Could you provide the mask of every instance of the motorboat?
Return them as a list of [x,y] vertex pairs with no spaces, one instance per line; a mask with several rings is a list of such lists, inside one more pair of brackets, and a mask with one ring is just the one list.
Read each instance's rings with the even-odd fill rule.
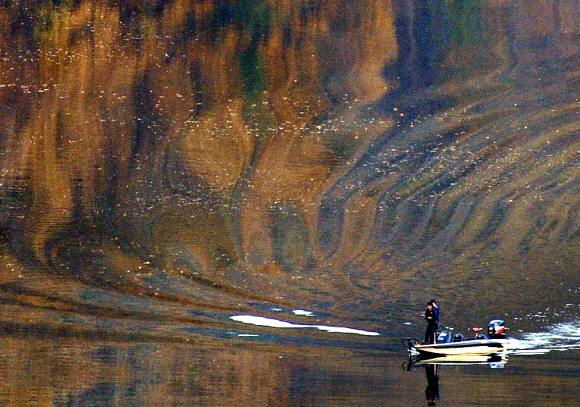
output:
[[488,355],[499,354],[506,351],[508,342],[505,336],[505,326],[503,320],[494,319],[488,323],[488,335],[482,334],[483,328],[474,327],[473,331],[475,335],[473,339],[466,339],[460,334],[451,335],[450,331],[442,331],[437,338],[437,342],[433,344],[423,343],[407,338],[403,341],[411,354],[418,355],[423,359],[456,355]]
[[472,339],[459,342],[429,344],[413,343],[411,350],[423,355],[439,356],[448,355],[461,355],[465,354],[474,355],[484,355],[498,353],[506,351],[507,339]]

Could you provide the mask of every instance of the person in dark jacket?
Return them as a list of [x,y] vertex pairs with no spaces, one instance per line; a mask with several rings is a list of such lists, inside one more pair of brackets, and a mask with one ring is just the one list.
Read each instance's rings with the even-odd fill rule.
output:
[[438,313],[438,317],[439,317],[441,313],[440,314],[440,309],[437,303],[436,299],[432,299],[430,300],[433,305],[433,307]]
[[438,311],[433,307],[433,303],[429,300],[425,313],[425,317],[427,324],[425,335],[425,343],[435,343],[436,333],[438,326]]

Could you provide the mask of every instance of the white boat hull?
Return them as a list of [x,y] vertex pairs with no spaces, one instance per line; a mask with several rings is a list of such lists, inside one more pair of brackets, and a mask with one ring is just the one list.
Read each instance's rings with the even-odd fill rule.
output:
[[487,355],[506,351],[507,339],[479,339],[477,340],[468,340],[457,342],[438,344],[415,344],[412,349],[422,355],[430,356],[463,355]]

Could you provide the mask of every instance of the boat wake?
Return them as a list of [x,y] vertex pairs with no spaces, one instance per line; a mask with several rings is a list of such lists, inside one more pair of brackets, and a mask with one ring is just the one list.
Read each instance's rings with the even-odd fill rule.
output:
[[571,321],[573,322],[558,323],[548,327],[547,331],[527,333],[520,338],[510,338],[508,342],[508,350],[510,354],[518,355],[546,353],[552,351],[562,351],[574,349],[580,349],[580,321]]

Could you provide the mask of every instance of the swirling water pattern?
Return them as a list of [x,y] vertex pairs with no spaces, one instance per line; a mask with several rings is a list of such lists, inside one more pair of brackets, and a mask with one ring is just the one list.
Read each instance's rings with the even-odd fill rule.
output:
[[273,315],[301,307],[316,310],[319,325],[346,325],[383,333],[415,315],[413,309],[434,294],[445,299],[447,315],[461,322],[481,313],[512,314],[577,299],[578,276],[580,127],[578,29],[580,18],[574,1],[556,1],[529,8],[522,1],[404,2],[363,1],[356,7],[347,1],[118,1],[6,2],[0,7],[1,35],[0,203],[2,324],[5,330],[76,334],[187,338],[194,332],[222,335],[237,326],[228,317],[239,314]]

